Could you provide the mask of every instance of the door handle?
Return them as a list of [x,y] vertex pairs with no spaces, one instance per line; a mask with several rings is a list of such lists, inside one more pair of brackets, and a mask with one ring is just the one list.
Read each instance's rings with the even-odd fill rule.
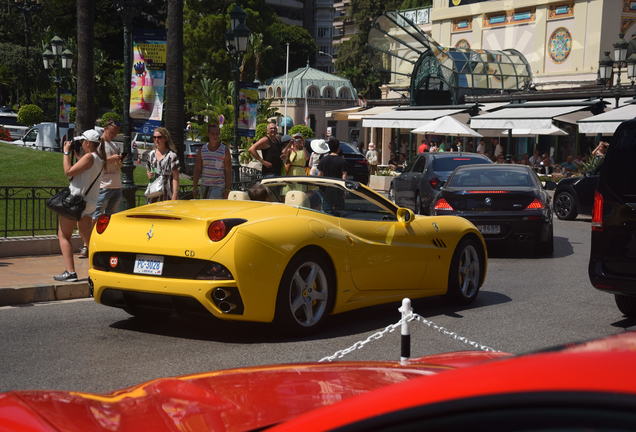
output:
[[354,243],[353,238],[351,236],[347,235],[345,237],[347,241],[350,245],[353,245]]

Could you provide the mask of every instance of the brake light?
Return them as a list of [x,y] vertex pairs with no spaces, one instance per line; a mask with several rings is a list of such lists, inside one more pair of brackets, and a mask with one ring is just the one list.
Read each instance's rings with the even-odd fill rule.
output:
[[437,210],[454,210],[454,209],[448,202],[448,201],[443,198],[440,198],[435,204],[434,209]]
[[430,184],[432,188],[437,189],[440,185],[441,182],[440,181],[438,178],[435,177],[429,180],[429,184]]
[[591,222],[592,231],[603,231],[603,215],[604,199],[603,195],[599,192],[595,190],[592,218],[592,224]]
[[211,240],[216,242],[221,240],[230,232],[233,227],[242,224],[248,220],[237,218],[233,218],[231,219],[226,219],[213,221],[208,228],[208,236]]
[[106,229],[109,223],[110,219],[110,215],[105,214],[101,214],[98,218],[95,225],[95,228],[98,234],[102,234]]
[[525,208],[528,209],[540,209],[544,208],[544,206],[542,202],[537,199],[535,199]]
[[498,194],[509,193],[509,191],[501,190],[474,190],[470,191],[467,191],[468,193],[473,194]]

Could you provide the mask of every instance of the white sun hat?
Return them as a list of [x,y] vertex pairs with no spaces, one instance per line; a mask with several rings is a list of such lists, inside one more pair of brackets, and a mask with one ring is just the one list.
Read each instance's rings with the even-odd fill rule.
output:
[[320,154],[324,154],[329,152],[329,147],[327,143],[326,143],[324,139],[315,139],[311,141],[310,146],[313,152]]

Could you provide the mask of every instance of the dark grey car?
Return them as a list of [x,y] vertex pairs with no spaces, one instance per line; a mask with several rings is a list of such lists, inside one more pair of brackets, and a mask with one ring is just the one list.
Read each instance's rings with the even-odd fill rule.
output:
[[472,153],[442,152],[434,152],[432,153],[420,153],[416,158],[401,174],[393,179],[390,187],[389,196],[398,206],[410,208],[417,214],[430,214],[432,204],[439,193],[441,187],[446,181],[451,173],[457,166],[475,164],[493,163],[490,159],[482,154]]

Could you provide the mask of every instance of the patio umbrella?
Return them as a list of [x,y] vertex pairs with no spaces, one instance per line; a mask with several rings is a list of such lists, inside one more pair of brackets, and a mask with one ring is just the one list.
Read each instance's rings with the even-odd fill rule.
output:
[[443,116],[425,125],[412,130],[411,133],[420,134],[431,134],[452,136],[471,137],[482,137],[482,135],[472,129],[454,118],[450,116]]

